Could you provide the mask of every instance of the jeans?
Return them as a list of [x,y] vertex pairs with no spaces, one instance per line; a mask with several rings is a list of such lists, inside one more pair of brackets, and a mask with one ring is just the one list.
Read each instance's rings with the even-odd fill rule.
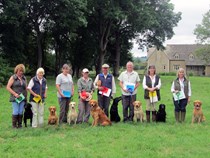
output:
[[24,104],[25,106],[25,101],[20,102],[19,104],[16,102],[12,102],[13,112],[12,114],[15,115],[22,115],[23,114]]

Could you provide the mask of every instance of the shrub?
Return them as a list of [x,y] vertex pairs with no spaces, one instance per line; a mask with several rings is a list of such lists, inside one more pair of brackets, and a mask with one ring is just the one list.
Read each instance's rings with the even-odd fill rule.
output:
[[159,76],[176,76],[176,72],[162,72],[157,74],[161,75]]
[[0,86],[5,85],[8,81],[9,77],[12,75],[13,69],[14,68],[9,67],[9,65],[6,60],[0,57],[0,68],[1,66],[0,73]]

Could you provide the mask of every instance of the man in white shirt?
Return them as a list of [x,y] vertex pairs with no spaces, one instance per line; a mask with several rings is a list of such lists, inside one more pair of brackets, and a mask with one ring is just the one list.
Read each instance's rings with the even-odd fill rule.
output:
[[[136,101],[137,88],[139,85],[140,79],[138,73],[133,70],[133,63],[129,61],[126,65],[126,71],[122,72],[118,78],[119,82],[120,81],[119,85],[120,84],[122,95],[123,114],[124,119],[123,120],[124,122],[129,121],[133,121],[134,112],[134,108],[132,104],[135,100]],[[132,88],[127,88],[130,87]],[[129,113],[128,111],[129,108]]]

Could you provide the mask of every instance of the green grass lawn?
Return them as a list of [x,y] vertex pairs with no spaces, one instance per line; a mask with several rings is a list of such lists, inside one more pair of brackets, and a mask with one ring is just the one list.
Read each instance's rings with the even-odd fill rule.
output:
[[[209,122],[210,118],[210,107],[209,103],[210,85],[210,78],[204,77],[190,77],[192,92],[191,102],[187,107],[186,123],[176,125],[174,117],[174,109],[172,101],[172,95],[170,91],[171,84],[175,76],[162,76],[161,101],[157,104],[162,103],[166,104],[167,118],[167,123],[149,123],[125,123],[121,122],[108,127],[92,127],[86,124],[76,125],[47,126],[47,121],[49,113],[47,108],[52,105],[58,106],[57,97],[56,99],[55,79],[48,80],[48,98],[46,99],[45,112],[45,127],[34,129],[30,127],[16,130],[12,129],[11,124],[11,116],[12,110],[11,103],[9,103],[9,94],[4,87],[0,88],[0,158],[7,158],[14,157],[17,158],[23,158],[36,157],[40,158],[45,157],[49,158],[53,157],[86,158],[119,158],[123,157],[134,158],[140,157],[147,158],[147,157],[154,158],[158,157],[163,158],[207,158],[210,154],[210,141],[209,137],[210,131],[210,126]],[[192,101],[198,99],[203,102],[203,111],[206,118],[206,121],[199,125],[197,124],[192,125],[191,122],[193,106]],[[138,89],[138,94],[137,99],[142,101],[144,111],[145,109],[145,102],[143,98],[142,84]],[[122,119],[122,106],[120,101],[119,108],[119,112]],[[120,89],[117,82],[117,92],[116,96],[120,96]],[[74,101],[78,102],[78,97],[76,94],[73,99]],[[94,94],[94,99],[96,99],[96,94]],[[92,122],[92,117],[89,121]]]

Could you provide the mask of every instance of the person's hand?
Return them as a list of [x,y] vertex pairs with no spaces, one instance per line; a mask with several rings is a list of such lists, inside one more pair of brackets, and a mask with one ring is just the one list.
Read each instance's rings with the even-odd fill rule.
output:
[[46,92],[44,95],[44,98],[47,98]]
[[149,88],[147,89],[151,92],[154,92],[155,90],[154,86],[153,88]]
[[60,95],[62,98],[66,98],[65,97],[61,92]]
[[81,94],[80,93],[80,97],[82,100],[86,100],[86,97]]
[[123,91],[127,93],[128,93],[128,90],[123,88],[122,89]]
[[34,96],[35,97],[39,97],[39,95],[35,93]]
[[180,91],[176,90],[175,89],[174,93],[178,93]]
[[190,102],[190,97],[188,97],[188,105]]
[[15,98],[19,98],[20,97],[19,94],[16,93],[14,96]]
[[99,89],[97,90],[103,91],[104,89],[105,88],[101,86],[97,88]]

